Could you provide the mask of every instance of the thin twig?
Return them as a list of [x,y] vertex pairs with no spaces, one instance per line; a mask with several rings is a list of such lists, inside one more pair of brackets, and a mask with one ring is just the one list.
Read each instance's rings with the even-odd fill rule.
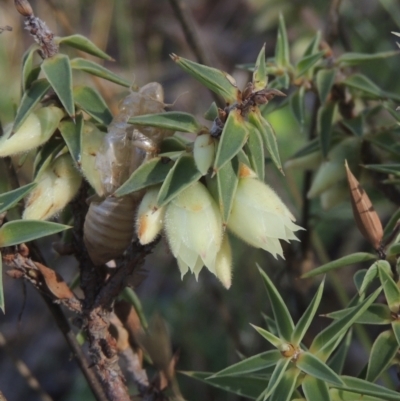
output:
[[[187,4],[181,0],[169,0],[169,1],[177,19],[181,26],[186,40],[189,46],[195,55],[196,58],[199,63],[205,65],[211,65],[206,54],[200,43],[198,36],[196,33],[194,28],[195,24],[187,8]],[[218,95],[211,91],[210,92],[214,100],[217,105],[223,105],[224,103]]]

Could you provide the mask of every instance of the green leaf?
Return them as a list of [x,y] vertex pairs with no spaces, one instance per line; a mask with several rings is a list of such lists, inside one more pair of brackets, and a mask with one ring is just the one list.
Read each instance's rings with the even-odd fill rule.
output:
[[87,53],[93,55],[102,59],[113,61],[113,58],[105,53],[86,37],[78,34],[75,34],[70,36],[57,38],[56,41],[60,44],[64,44]]
[[333,69],[322,69],[317,73],[316,78],[316,82],[317,90],[319,95],[320,103],[323,104],[327,101],[330,92],[335,80],[336,71]]
[[185,132],[192,133],[197,133],[202,130],[202,125],[198,122],[194,116],[188,113],[182,112],[166,112],[164,113],[143,115],[132,117],[127,121],[131,124],[138,125],[149,126],[167,129],[175,131]]
[[307,374],[312,376],[316,378],[329,383],[339,385],[344,383],[339,376],[329,367],[316,356],[309,352],[301,353],[296,362],[296,366],[300,369]]
[[49,89],[51,84],[45,79],[41,79],[34,82],[30,87],[24,94],[19,105],[14,122],[13,127],[14,132],[18,130],[26,119],[33,109],[40,101]]
[[372,282],[378,277],[378,267],[377,262],[374,262],[368,269],[365,275],[362,283],[359,290],[359,294],[364,294],[367,289]]
[[364,128],[364,116],[361,114],[357,116],[357,117],[349,119],[342,120],[341,123],[352,132],[355,136],[359,136],[360,138],[363,134]]
[[272,127],[269,122],[262,117],[258,110],[252,111],[248,114],[249,122],[255,126],[261,134],[264,143],[270,155],[272,160],[277,168],[283,173],[282,166],[280,159],[278,146],[275,133]]
[[279,334],[279,336],[289,342],[291,340],[294,328],[293,321],[287,308],[281,296],[276,288],[270,279],[264,271],[257,265],[266,287],[271,306],[277,326]]
[[395,212],[394,212],[390,218],[389,222],[386,225],[384,229],[384,238],[383,243],[385,243],[385,239],[390,235],[391,235],[394,229],[397,224],[397,222],[400,218],[400,208]]
[[163,159],[159,157],[155,157],[144,163],[140,167],[136,169],[124,184],[118,188],[114,195],[118,197],[123,196],[147,187],[158,184],[164,181],[170,171],[172,167],[172,162],[167,162]]
[[332,346],[347,330],[372,304],[383,289],[380,287],[366,299],[340,319],[331,324],[317,335],[314,339],[310,348],[311,352],[316,354],[323,359],[327,359],[333,350]]
[[2,213],[13,207],[33,189],[36,185],[36,183],[31,183],[21,187],[2,194],[0,196],[0,213]]
[[372,61],[384,59],[395,56],[400,54],[399,50],[394,51],[378,52],[379,53],[368,54],[352,52],[348,52],[344,53],[337,59],[336,58],[335,64],[341,67],[358,65],[364,63],[368,63]]
[[324,274],[332,270],[335,270],[339,268],[363,262],[378,259],[375,255],[368,253],[362,252],[358,252],[360,253],[356,253],[349,255],[345,256],[336,260],[323,265],[306,273],[301,276],[301,278],[307,278],[316,276],[320,274]]
[[218,117],[218,108],[215,102],[212,102],[208,110],[204,113],[203,117],[207,120],[210,121],[214,121],[215,118]]
[[282,67],[286,67],[290,65],[289,45],[286,28],[284,19],[282,13],[279,16],[279,21],[277,41],[275,51],[275,61],[278,66]]
[[237,100],[239,91],[238,90],[235,83],[233,82],[233,78],[226,73],[217,69],[211,67],[205,66],[173,54],[170,56],[181,68],[192,76],[202,84],[215,93],[221,96],[227,103],[232,104]]
[[48,166],[56,156],[65,146],[64,142],[60,137],[53,136],[46,142],[44,144],[39,150],[36,155],[34,163],[34,167],[33,176],[35,180],[40,173],[40,172]]
[[182,191],[191,185],[191,184],[200,179],[201,175],[197,168],[192,156],[185,154],[184,153],[171,169],[165,179],[160,189],[157,200],[157,205],[161,207],[170,201]]
[[132,305],[136,312],[139,318],[142,327],[146,330],[148,329],[148,325],[146,317],[142,307],[141,301],[133,289],[129,287],[125,287],[122,291],[121,293],[121,297],[127,302],[131,305]]
[[299,61],[296,67],[297,71],[297,77],[300,77],[306,73],[324,56],[324,52],[322,50],[321,52],[305,56],[300,60]]
[[276,387],[275,390],[271,396],[270,401],[289,401],[294,393],[297,382],[297,379],[300,373],[301,373],[299,369],[295,368],[289,368],[286,372]]
[[395,320],[391,323],[393,331],[393,332],[396,338],[398,344],[400,347],[400,322],[399,320]]
[[299,346],[315,315],[321,301],[324,287],[325,280],[323,280],[320,285],[314,297],[309,305],[307,309],[299,320],[292,334],[291,343],[297,346]]
[[83,110],[92,117],[98,122],[107,126],[111,123],[113,117],[107,105],[102,97],[95,89],[85,86],[78,86],[74,88],[73,93],[75,103]]
[[265,59],[265,42],[263,46],[259,53],[256,61],[255,68],[253,73],[253,77],[252,82],[254,86],[254,91],[258,91],[263,89],[267,86],[268,80]]
[[33,61],[35,53],[39,50],[39,46],[35,43],[27,50],[23,56],[22,65],[22,89],[24,93],[38,77],[40,72],[40,66],[35,66]]
[[264,147],[262,137],[259,131],[251,124],[246,124],[249,134],[248,140],[245,146],[246,152],[249,158],[251,164],[251,168],[257,173],[258,178],[262,181],[264,181],[265,171],[265,160]]
[[392,174],[396,176],[400,176],[400,164],[398,163],[393,163],[389,164],[376,164],[364,165],[363,167],[367,169],[384,173],[388,174]]
[[355,274],[353,276],[353,281],[358,293],[360,293],[360,289],[365,278],[365,276],[368,270],[366,269],[359,269],[361,270],[357,270]]
[[304,98],[305,96],[305,88],[306,87],[302,86],[290,96],[290,104],[291,110],[302,130],[304,128],[305,120]]
[[52,222],[33,220],[15,220],[17,221],[6,222],[0,229],[0,248],[14,245],[30,241],[50,235],[69,229],[72,227]]
[[200,381],[217,388],[245,397],[256,399],[265,387],[266,382],[265,378],[249,376],[245,377],[221,377],[209,378],[213,373],[205,372],[190,372],[180,371],[179,373]]
[[330,391],[331,400],[334,401],[382,401],[382,399],[380,398],[372,397],[364,395],[360,395],[353,392],[349,392],[342,390],[335,389],[331,388]]
[[388,262],[383,260],[377,262],[379,274],[380,278],[388,305],[390,309],[393,313],[398,313],[400,308],[400,290],[396,283],[388,272],[390,270],[390,266]]
[[[392,320],[391,314],[390,310],[387,305],[381,304],[373,304],[361,315],[357,319],[354,323],[379,325],[390,324]],[[332,312],[324,316],[329,318],[336,319],[340,319],[347,315],[351,311],[357,307],[352,307],[341,310]]]
[[280,350],[270,350],[243,360],[220,371],[214,374],[212,378],[216,377],[227,376],[234,376],[247,374],[255,372],[275,365],[282,356]]
[[218,198],[219,207],[221,211],[222,220],[226,224],[229,218],[237,188],[239,179],[238,177],[239,169],[239,163],[237,158],[235,157],[218,170],[217,174]]
[[240,110],[235,109],[230,112],[226,122],[219,142],[213,169],[216,172],[234,157],[243,147],[247,140],[249,134],[246,128],[243,118],[240,113]]
[[377,85],[364,75],[360,74],[355,74],[345,79],[342,83],[347,86],[351,88],[359,90],[370,96],[374,98],[385,99],[391,99],[396,101],[400,101],[400,95],[399,95],[385,91],[378,87]]
[[302,387],[304,394],[306,397],[307,401],[314,401],[318,400],[329,401],[331,400],[328,387],[324,380],[320,380],[308,374],[304,379],[302,383]]
[[172,137],[165,138],[162,142],[160,146],[160,153],[173,152],[186,150],[186,146],[185,142],[181,140],[182,139],[176,136],[170,136]]
[[70,61],[72,70],[75,69],[83,71],[95,76],[102,78],[128,88],[131,86],[131,83],[127,80],[121,77],[104,67],[92,61],[81,58],[75,58]]
[[284,89],[288,89],[290,84],[290,78],[289,74],[285,72],[283,74],[276,76],[276,78],[271,81],[268,86],[269,89],[280,89],[278,90]]
[[343,369],[346,358],[351,344],[352,336],[352,329],[350,329],[346,335],[345,339],[342,342],[340,346],[332,357],[328,360],[327,365],[334,371],[338,374],[341,374]]
[[72,85],[72,71],[69,59],[66,55],[60,54],[56,54],[55,56],[46,59],[42,62],[41,67],[42,70],[47,79],[54,90],[69,116],[73,117],[75,113],[74,99]]
[[399,345],[394,334],[392,330],[388,330],[379,334],[379,335],[374,342],[370,353],[367,373],[366,380],[371,382],[375,382],[382,373],[386,371],[391,364],[399,349]]
[[390,390],[386,388],[366,381],[355,377],[345,376],[341,376],[344,383],[343,386],[332,385],[336,388],[341,388],[344,390],[354,392],[360,394],[372,396],[376,396],[379,400],[396,401],[400,401],[400,393]]
[[331,133],[336,106],[336,102],[330,102],[326,103],[320,107],[318,111],[317,122],[317,130],[320,140],[322,154],[325,159],[327,157],[330,147],[331,137]]
[[263,337],[270,343],[279,350],[280,350],[284,349],[287,344],[287,342],[278,337],[266,330],[260,327],[259,327],[252,324],[250,325]]
[[79,165],[80,156],[81,152],[81,139],[83,128],[83,124],[84,120],[82,114],[78,114],[76,118],[75,123],[71,118],[60,121],[59,129],[64,140],[72,157],[77,165]]
[[5,307],[4,294],[3,281],[3,277],[2,260],[2,256],[0,251],[0,308],[5,314]]
[[268,384],[267,388],[263,391],[257,399],[257,401],[267,400],[269,396],[270,396],[282,379],[287,368],[290,362],[291,362],[289,358],[281,358],[277,363],[269,381]]
[[307,47],[304,53],[303,57],[311,55],[317,53],[318,51],[321,39],[321,31],[317,31],[317,32]]

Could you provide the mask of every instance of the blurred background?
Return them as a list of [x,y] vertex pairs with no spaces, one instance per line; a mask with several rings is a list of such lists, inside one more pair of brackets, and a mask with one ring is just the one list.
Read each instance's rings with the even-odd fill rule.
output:
[[[231,237],[235,258],[232,288],[227,292],[215,278],[204,269],[197,283],[193,275],[188,275],[181,281],[178,268],[163,239],[146,262],[147,277],[137,290],[147,317],[158,312],[167,322],[174,351],[179,350],[180,356],[177,369],[184,371],[217,371],[239,360],[240,356],[250,356],[267,349],[267,343],[250,327],[249,323],[265,326],[263,314],[271,314],[268,300],[256,268],[256,262],[269,273],[280,290],[296,321],[306,307],[314,292],[316,281],[297,279],[301,273],[330,260],[356,251],[371,250],[356,229],[352,219],[350,203],[346,202],[328,212],[322,212],[318,198],[311,206],[311,221],[314,249],[304,263],[298,264],[299,245],[295,243],[285,248],[286,261],[274,259],[270,254],[248,247],[235,238]],[[58,37],[77,33],[85,35],[114,58],[115,62],[104,62],[105,66],[140,86],[152,81],[159,81],[164,86],[166,98],[172,109],[194,113],[200,120],[212,101],[210,93],[193,79],[181,71],[168,55],[172,52],[195,61],[195,56],[187,41],[169,0],[106,0],[90,1],[31,0],[35,15],[43,19]],[[42,299],[32,287],[4,276],[6,315],[0,314],[0,389],[9,401],[31,400],[56,400],[65,401],[94,399]],[[249,81],[250,73],[241,69],[236,65],[254,62],[264,42],[268,58],[274,54],[279,13],[283,14],[286,22],[293,61],[299,58],[317,30],[325,31],[331,5],[330,1],[308,0],[189,0],[184,2],[193,21],[192,25],[210,65],[225,70],[235,77],[240,88]],[[340,33],[333,47],[334,54],[338,55],[345,51],[371,53],[396,49],[396,39],[390,32],[400,30],[400,6],[396,0],[343,0],[340,5]],[[13,31],[4,31],[0,36],[0,120],[3,126],[12,121],[20,95],[20,72],[22,56],[33,40],[23,28],[23,21],[10,0],[0,0],[0,27],[11,26]],[[307,132],[302,131],[288,107],[282,107],[267,116],[276,131],[282,160],[286,160],[307,141]],[[296,217],[301,218],[301,201],[302,173],[288,171],[285,180],[268,164],[266,180],[286,202]],[[351,269],[343,269],[339,275],[330,275],[320,313],[340,309],[354,291]],[[383,88],[400,93],[398,74],[399,61],[397,57],[364,65],[362,71]],[[189,400],[235,400],[239,398],[179,375],[179,382],[183,396]],[[68,282],[77,274],[77,265],[72,257],[60,257],[50,248],[56,237],[40,241],[49,265],[57,270]],[[363,342],[355,341],[345,372],[359,372],[369,356],[362,346],[377,334],[371,331]],[[96,79],[93,84],[102,94],[112,110],[116,110],[118,102],[128,92],[117,85]],[[370,194],[382,220],[387,221],[395,207],[382,199],[370,188]],[[20,374],[22,360],[40,383],[40,390],[34,390]],[[309,332],[310,339],[329,322],[319,317]],[[20,170],[21,180],[31,181],[29,168]],[[88,75],[76,75],[75,82],[88,79]]]

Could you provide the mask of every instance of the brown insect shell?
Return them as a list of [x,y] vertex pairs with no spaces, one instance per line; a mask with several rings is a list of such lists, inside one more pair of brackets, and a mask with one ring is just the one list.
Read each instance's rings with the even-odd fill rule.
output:
[[101,265],[121,255],[132,241],[134,233],[134,219],[136,209],[142,194],[135,193],[134,195],[128,195],[120,198],[109,196],[101,201],[97,200],[90,203],[89,210],[86,217],[84,225],[84,242],[92,262],[96,265]]

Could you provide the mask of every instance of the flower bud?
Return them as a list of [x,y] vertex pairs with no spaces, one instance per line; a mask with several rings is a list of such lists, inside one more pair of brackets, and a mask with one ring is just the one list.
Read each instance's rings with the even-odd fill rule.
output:
[[167,238],[173,254],[177,259],[182,275],[184,275],[189,268],[197,276],[201,269],[203,264],[215,275],[215,265],[217,254],[220,249],[222,240],[222,220],[217,206],[215,202],[204,185],[199,182],[196,182],[177,195],[166,207],[165,220],[164,224]]
[[26,0],[14,0],[15,7],[16,9],[22,16],[27,17],[33,15],[33,11],[31,6],[29,2]]
[[198,170],[203,174],[201,175],[206,175],[209,169],[214,162],[215,154],[215,144],[213,139],[210,134],[206,133],[207,134],[201,134],[197,136],[194,143],[193,152],[194,159]]
[[288,209],[272,189],[262,182],[253,178],[240,178],[233,203],[231,214],[228,221],[227,226],[233,233],[246,242],[255,247],[264,249],[269,252],[275,257],[279,255],[283,257],[282,249],[279,239],[282,239],[288,242],[297,239],[293,232],[302,228],[293,223],[295,219]]
[[165,207],[157,208],[157,197],[159,190],[158,186],[157,188],[153,188],[147,191],[142,200],[138,209],[136,224],[136,229],[137,235],[141,244],[144,245],[148,244],[154,241],[161,231],[165,212]]
[[54,106],[50,106],[41,109],[38,111],[30,114],[18,130],[13,135],[11,130],[0,138],[0,157],[4,157],[15,154],[28,151],[41,145],[49,139],[57,128],[61,119],[64,115],[63,110]]
[[222,243],[221,247],[217,255],[216,260],[215,267],[216,275],[226,289],[230,288],[232,281],[232,255],[228,237],[225,233]]
[[41,172],[35,180],[38,184],[31,193],[26,205],[23,217],[25,219],[29,219],[46,220],[65,207],[76,194],[80,186],[82,178],[78,171],[75,168],[73,160],[68,153],[60,156],[56,159],[46,168]]

